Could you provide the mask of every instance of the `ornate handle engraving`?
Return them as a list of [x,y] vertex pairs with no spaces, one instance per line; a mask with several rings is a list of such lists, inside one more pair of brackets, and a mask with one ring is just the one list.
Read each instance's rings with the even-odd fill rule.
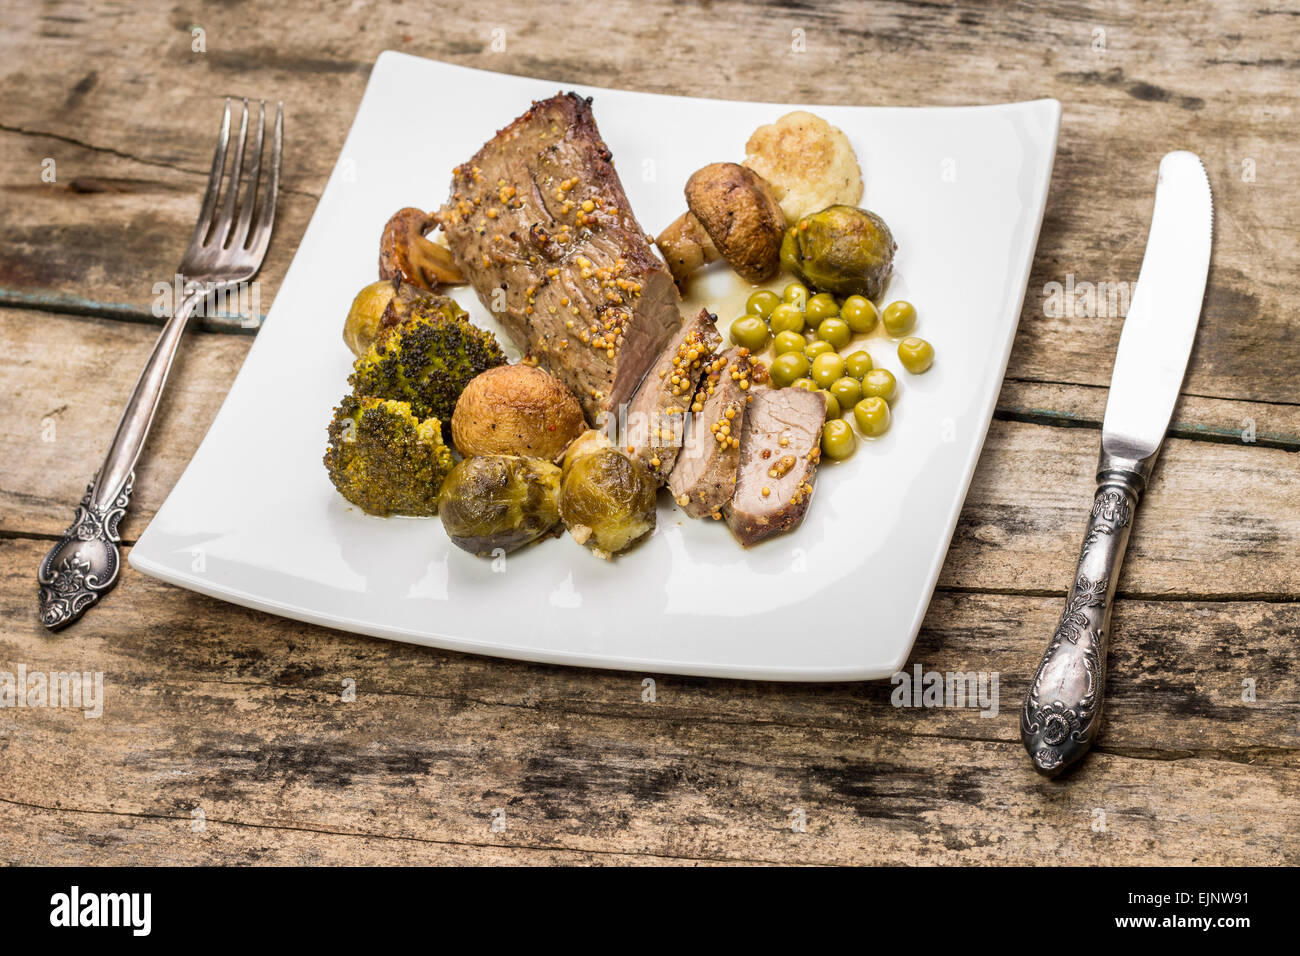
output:
[[1038,771],[1054,776],[1082,756],[1090,746],[1098,730],[1104,695],[1106,656],[1112,602],[1131,527],[1132,519],[1144,481],[1143,476],[1122,470],[1103,470],[1098,476],[1098,485],[1073,585],[1059,623],[1032,682],[1021,715],[1021,737]]
[[39,607],[42,623],[54,631],[76,620],[105,592],[112,588],[117,581],[120,569],[118,525],[127,508],[133,488],[134,472],[127,476],[125,485],[106,507],[95,505],[96,482],[92,481],[85,492],[73,521],[58,544],[46,555],[38,570]]

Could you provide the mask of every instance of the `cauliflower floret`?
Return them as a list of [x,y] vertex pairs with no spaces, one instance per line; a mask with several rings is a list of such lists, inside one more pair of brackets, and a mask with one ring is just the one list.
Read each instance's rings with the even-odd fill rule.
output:
[[746,145],[745,165],[760,175],[772,185],[788,224],[792,225],[804,216],[838,204],[858,206],[864,193],[861,172],[854,152],[845,134],[820,117],[804,111],[794,111],[754,131]]

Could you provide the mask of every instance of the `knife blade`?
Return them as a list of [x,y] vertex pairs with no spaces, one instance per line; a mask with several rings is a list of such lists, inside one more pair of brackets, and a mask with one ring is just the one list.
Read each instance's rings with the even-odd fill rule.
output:
[[1153,215],[1145,254],[1119,343],[1103,425],[1102,446],[1113,453],[1140,459],[1156,453],[1165,435],[1182,382],[1198,324],[1208,270],[1212,240],[1213,213],[1209,180],[1199,159],[1188,151],[1169,152],[1160,163]]
[[1213,219],[1211,188],[1201,161],[1191,152],[1179,151],[1164,155],[1159,167],[1154,210],[1143,262],[1121,334],[1103,425],[1096,489],[1077,568],[1061,618],[1035,675],[1021,712],[1021,737],[1037,771],[1054,776],[1081,758],[1098,732],[1104,696],[1107,641],[1114,595],[1135,512],[1168,427],[1179,394],[1198,325],[1211,256]]

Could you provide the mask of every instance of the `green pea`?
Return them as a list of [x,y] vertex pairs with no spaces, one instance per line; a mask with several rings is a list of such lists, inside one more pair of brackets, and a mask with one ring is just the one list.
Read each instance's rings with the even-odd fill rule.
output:
[[860,430],[868,437],[878,437],[883,434],[889,429],[891,422],[891,413],[888,403],[882,398],[870,396],[858,402],[853,408],[854,417]]
[[806,342],[803,349],[804,354],[810,359],[810,361],[823,354],[836,352],[834,348],[829,342],[818,339],[810,342]]
[[773,347],[777,356],[794,351],[803,351],[807,341],[801,333],[790,331],[783,331],[776,334]]
[[777,387],[786,387],[792,384],[798,379],[808,376],[810,368],[810,361],[800,352],[788,352],[774,359],[768,372],[772,381]]
[[730,337],[733,344],[749,349],[753,353],[761,352],[766,348],[769,337],[769,331],[767,325],[762,318],[756,315],[746,315],[734,321],[730,328]]
[[878,312],[874,304],[868,299],[860,295],[851,295],[844,302],[840,310],[840,315],[849,325],[852,331],[859,334],[869,332],[874,328],[879,318]]
[[901,341],[898,346],[898,355],[905,369],[912,374],[921,374],[928,370],[933,363],[935,354],[933,346],[927,341],[917,337],[909,336]]
[[788,284],[784,289],[782,293],[782,300],[787,303],[795,304],[799,307],[801,311],[805,308],[809,299],[809,291],[803,283],[795,281]]
[[826,422],[823,426],[821,444],[822,453],[833,460],[841,460],[846,459],[852,455],[856,448],[856,438],[851,427],[844,419],[836,418]]
[[828,293],[818,293],[809,299],[805,308],[806,315],[810,324],[817,324],[824,319],[839,316],[840,308],[833,296]]
[[849,355],[846,360],[846,370],[847,374],[860,381],[874,366],[871,356],[866,351],[858,350]]
[[885,308],[882,318],[883,324],[890,335],[897,336],[904,335],[911,330],[915,323],[917,315],[915,307],[910,303],[899,299]]
[[794,380],[790,387],[803,389],[807,391],[814,392],[818,390],[816,383],[810,378],[805,377]]
[[862,381],[862,388],[864,396],[871,397],[878,397],[888,402],[894,397],[896,390],[896,380],[894,375],[886,369],[877,368],[867,372]]
[[840,378],[833,382],[829,388],[830,393],[836,398],[840,407],[844,409],[852,409],[863,397],[861,382],[855,378],[846,376]]
[[817,356],[812,360],[811,369],[811,378],[822,388],[828,388],[844,374],[844,360],[836,353],[832,351]]
[[803,312],[796,304],[785,302],[774,308],[770,316],[771,329],[777,333],[787,331],[802,333],[805,326],[805,317]]
[[825,417],[825,421],[829,421],[833,419],[837,419],[841,417],[843,413],[840,405],[835,395],[829,391],[825,391],[827,404]]
[[749,296],[746,303],[746,312],[755,314],[765,317],[769,316],[774,308],[781,302],[780,298],[773,292],[766,290],[758,290]]
[[848,344],[852,337],[852,332],[847,323],[842,318],[832,317],[823,320],[817,327],[817,338],[829,342],[837,349],[842,348]]

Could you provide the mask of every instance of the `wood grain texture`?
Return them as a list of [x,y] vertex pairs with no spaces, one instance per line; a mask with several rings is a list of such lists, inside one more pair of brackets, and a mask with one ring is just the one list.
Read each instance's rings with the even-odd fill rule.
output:
[[[895,708],[887,684],[777,686],[759,683],[659,678],[653,704],[642,700],[642,676],[493,661],[342,635],[227,606],[126,572],[134,601],[105,602],[90,626],[49,638],[31,618],[22,590],[41,542],[0,542],[6,618],[28,622],[5,633],[0,653],[35,670],[102,671],[106,689],[102,718],[51,708],[0,711],[7,774],[0,783],[0,803],[57,816],[56,832],[102,823],[118,839],[138,821],[173,828],[168,853],[236,860],[249,851],[247,834],[213,848],[189,829],[196,806],[215,829],[264,828],[269,863],[362,851],[324,839],[310,851],[277,834],[306,831],[438,844],[491,858],[490,848],[626,854],[664,859],[818,863],[959,861],[1196,862],[1295,862],[1292,832],[1300,823],[1296,663],[1287,650],[1300,634],[1300,606],[1121,601],[1116,617],[1109,712],[1101,747],[1068,782],[1043,781],[1022,758],[1016,724],[1025,656],[1033,656],[1058,612],[1056,600],[1002,595],[939,594],[913,659],[928,670],[1001,670],[1001,710],[987,719],[971,708]],[[17,855],[22,843],[0,834],[0,852]],[[791,830],[791,811],[803,811],[808,833]],[[490,830],[496,808],[505,808],[506,831]],[[1105,811],[1106,833],[1093,832],[1094,810]],[[1241,700],[1246,678],[1255,681],[1255,702]],[[355,681],[356,700],[342,700],[344,680]]]
[[[523,1],[167,5],[51,2],[0,8],[0,376],[0,669],[103,671],[107,698],[101,719],[62,709],[0,709],[0,860],[19,863],[861,863],[866,862],[1299,863],[1300,567],[1300,342],[1290,308],[1300,285],[1300,236],[1291,220],[1300,182],[1293,8],[1241,2],[1077,5],[715,2],[693,5],[616,0],[567,16]],[[34,618],[34,568],[94,470],[153,334],[153,283],[169,280],[198,207],[222,96],[285,100],[288,142],[277,232],[260,282],[265,311],[330,174],[375,58],[385,48],[554,81],[778,102],[950,105],[1056,96],[1065,107],[1051,193],[1007,378],[938,589],[908,667],[999,673],[999,710],[892,707],[890,684],[786,685],[684,679],[547,667],[436,652],[299,625],[173,589],[126,569],[120,587],[78,628],[47,635]],[[1168,441],[1134,533],[1113,623],[1107,710],[1098,750],[1064,782],[1038,779],[1017,741],[1018,701],[1056,619],[1079,544],[1121,314],[1049,316],[1048,283],[1133,281],[1142,255],[1158,156],[1179,147],[1204,157],[1216,195],[1216,244],[1200,334]],[[245,356],[252,337],[195,331],[185,344],[140,471],[127,540],[143,529],[199,443]],[[657,677],[657,700],[642,701],[642,677]],[[56,182],[41,180],[44,159],[55,160]],[[207,51],[193,52],[193,28],[202,27]],[[355,681],[357,700],[342,701],[343,680]]]

